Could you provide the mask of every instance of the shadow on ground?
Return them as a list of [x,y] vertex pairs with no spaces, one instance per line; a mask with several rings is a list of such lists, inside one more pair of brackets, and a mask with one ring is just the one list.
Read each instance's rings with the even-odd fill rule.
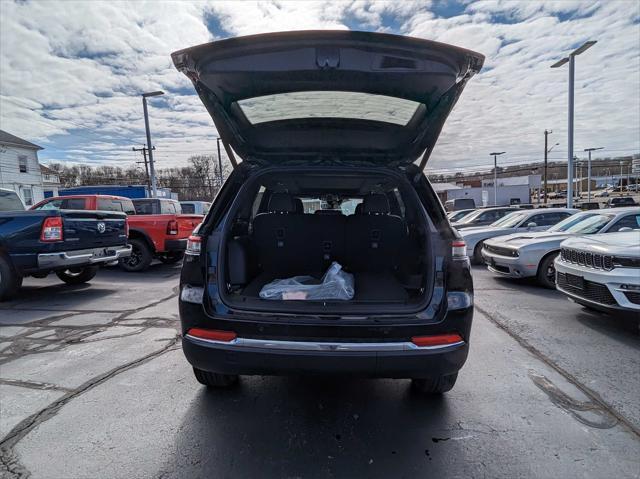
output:
[[409,475],[423,474],[425,467],[436,467],[451,459],[435,451],[457,431],[447,430],[452,421],[446,396],[427,397],[414,392],[407,381],[354,379],[327,377],[299,377],[263,378],[244,378],[238,387],[226,391],[208,390],[204,388],[184,416],[176,441],[176,463],[166,464],[167,476],[198,477],[347,477],[383,476],[392,477],[399,471]]

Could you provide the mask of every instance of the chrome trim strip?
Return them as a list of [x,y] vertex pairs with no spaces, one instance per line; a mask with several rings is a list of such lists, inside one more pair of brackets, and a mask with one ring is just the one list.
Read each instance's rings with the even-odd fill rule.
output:
[[244,338],[237,338],[228,342],[199,338],[186,333],[185,337],[197,343],[201,343],[204,345],[213,345],[230,346],[249,349],[253,348],[264,349],[290,350],[309,351],[325,351],[330,352],[334,351],[345,352],[373,352],[417,350],[421,351],[432,350],[437,350],[464,345],[465,341],[460,341],[455,343],[444,345],[420,347],[411,342],[360,343],[324,342],[300,341],[272,340],[268,340]]
[[[130,256],[132,249],[131,245],[111,247],[105,247],[65,252],[61,252],[38,254],[37,259],[39,268],[56,268],[70,266],[95,264],[115,261],[124,257]],[[113,254],[109,256],[99,256],[105,250],[113,251]]]

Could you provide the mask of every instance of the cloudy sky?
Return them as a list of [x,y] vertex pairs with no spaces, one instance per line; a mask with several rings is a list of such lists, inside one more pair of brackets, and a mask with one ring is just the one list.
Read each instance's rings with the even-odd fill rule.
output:
[[44,162],[57,161],[130,164],[140,158],[130,149],[145,144],[140,92],[162,89],[168,94],[152,100],[150,114],[158,168],[183,164],[190,155],[214,152],[216,129],[187,79],[173,68],[169,54],[178,49],[231,36],[299,29],[349,29],[398,33],[449,43],[478,51],[488,57],[482,72],[471,80],[444,129],[428,167],[447,169],[489,165],[491,150],[507,151],[503,158],[505,165],[542,158],[544,128],[553,130],[552,143],[559,142],[550,157],[561,159],[566,157],[567,66],[551,70],[550,65],[590,38],[599,42],[576,60],[576,150],[604,145],[607,157],[640,152],[640,4],[637,0],[479,1],[280,1],[242,2],[46,1],[0,1],[0,128],[45,147],[40,156]]

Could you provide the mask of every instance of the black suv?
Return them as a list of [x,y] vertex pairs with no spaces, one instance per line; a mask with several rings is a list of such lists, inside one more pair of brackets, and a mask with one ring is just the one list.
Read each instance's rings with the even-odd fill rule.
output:
[[[386,34],[334,31],[276,33],[228,39],[175,52],[172,56],[175,66],[191,80],[215,124],[234,169],[215,200],[204,222],[189,240],[181,276],[180,312],[184,352],[199,381],[208,386],[228,386],[241,375],[328,373],[411,379],[417,389],[431,394],[451,390],[467,357],[473,310],[473,286],[464,243],[450,225],[436,194],[422,172],[445,120],[471,76],[480,70],[485,57],[470,51],[429,41]],[[318,280],[334,261],[355,279],[352,299],[261,299],[260,290],[274,280],[303,275]]]

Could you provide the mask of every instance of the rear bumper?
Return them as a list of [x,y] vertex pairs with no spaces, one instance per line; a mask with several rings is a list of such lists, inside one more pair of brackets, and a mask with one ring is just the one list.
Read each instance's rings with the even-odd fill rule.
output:
[[187,243],[187,239],[186,238],[184,239],[165,240],[165,251],[185,251],[186,249]]
[[44,270],[48,270],[105,263],[115,261],[119,259],[130,255],[132,248],[130,245],[121,245],[123,246],[108,247],[87,249],[61,252],[38,254],[37,259],[38,268]]
[[320,374],[344,374],[373,377],[410,378],[433,377],[455,373],[461,369],[468,355],[468,344],[463,342],[448,346],[433,348],[412,348],[405,343],[375,343],[368,347],[364,344],[342,343],[306,343],[300,342],[274,341],[270,344],[261,340],[248,344],[228,344],[194,338],[187,335],[182,340],[183,351],[190,364],[199,369],[224,374],[259,375]]

